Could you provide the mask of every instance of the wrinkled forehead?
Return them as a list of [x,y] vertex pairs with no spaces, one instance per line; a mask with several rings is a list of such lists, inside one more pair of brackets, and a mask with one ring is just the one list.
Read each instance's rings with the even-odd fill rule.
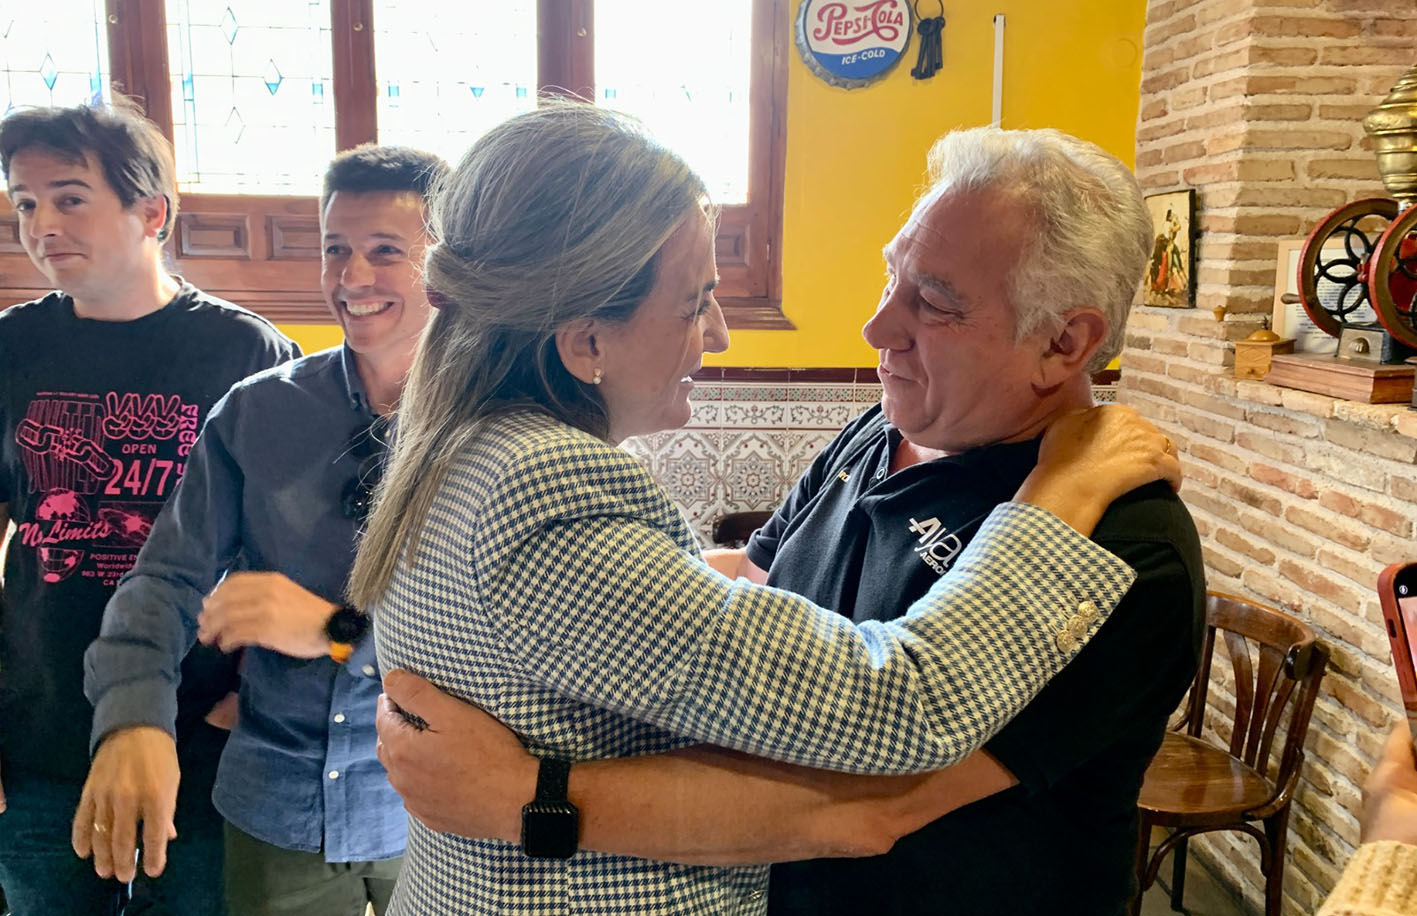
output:
[[997,252],[1032,242],[1038,232],[1040,212],[1038,202],[1021,188],[990,187],[979,189],[960,188],[932,191],[918,200],[897,236],[956,246],[966,238],[981,240],[986,249]]
[[920,287],[933,290],[953,306],[977,310],[998,310],[1011,322],[1018,320],[1012,292],[1012,278],[1033,241],[1033,219],[1023,202],[1008,195],[987,192],[963,191],[932,195],[921,201],[882,252],[890,271]]
[[918,200],[906,220],[883,248],[883,256],[892,267],[904,266],[896,262],[906,259],[932,261],[950,251],[950,246],[959,243],[957,237],[965,232],[975,235],[988,230],[984,220],[976,219],[976,214],[987,214],[987,208],[977,206],[974,198],[958,194],[929,193]]

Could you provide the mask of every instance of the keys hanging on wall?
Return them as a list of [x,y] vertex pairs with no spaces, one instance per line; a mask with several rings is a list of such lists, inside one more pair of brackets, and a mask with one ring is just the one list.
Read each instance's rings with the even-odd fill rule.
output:
[[918,80],[928,79],[943,67],[942,43],[942,34],[945,23],[943,11],[943,0],[937,0],[938,15],[927,19],[920,10],[920,0],[916,0],[915,9],[917,20],[917,31],[919,35],[917,63],[910,72],[912,77]]

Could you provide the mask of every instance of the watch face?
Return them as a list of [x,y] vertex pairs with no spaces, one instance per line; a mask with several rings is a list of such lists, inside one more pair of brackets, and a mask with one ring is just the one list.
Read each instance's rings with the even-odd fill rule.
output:
[[578,809],[569,802],[547,801],[533,801],[524,806],[522,812],[522,843],[525,855],[535,858],[548,858],[569,859],[576,853],[578,845]]
[[347,644],[352,644],[358,641],[368,629],[369,621],[368,617],[351,607],[344,606],[337,609],[328,620],[326,626],[326,632],[332,642]]

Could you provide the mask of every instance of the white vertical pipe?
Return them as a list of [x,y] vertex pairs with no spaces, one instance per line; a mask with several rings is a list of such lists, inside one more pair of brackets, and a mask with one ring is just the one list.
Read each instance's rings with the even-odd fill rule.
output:
[[997,127],[1001,124],[1002,112],[1003,64],[1005,20],[1005,14],[997,14],[993,17],[994,33],[993,79],[992,94],[992,125]]

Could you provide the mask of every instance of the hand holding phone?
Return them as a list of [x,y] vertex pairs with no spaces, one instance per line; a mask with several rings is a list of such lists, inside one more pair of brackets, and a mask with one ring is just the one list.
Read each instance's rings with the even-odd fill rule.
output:
[[1383,570],[1378,579],[1378,589],[1385,622],[1392,648],[1392,653],[1409,725],[1413,734],[1417,736],[1417,561],[1390,565]]

